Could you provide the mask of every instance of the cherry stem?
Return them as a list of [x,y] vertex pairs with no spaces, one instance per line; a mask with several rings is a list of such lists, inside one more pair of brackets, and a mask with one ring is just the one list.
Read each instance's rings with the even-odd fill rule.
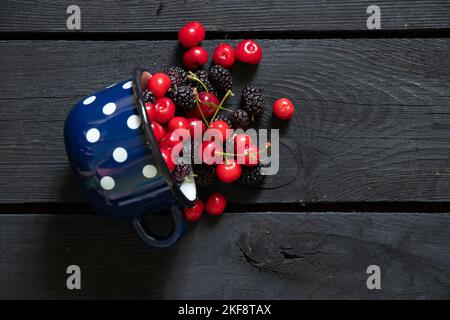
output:
[[205,90],[205,91],[209,93],[209,92],[205,84],[198,78],[197,77],[193,72],[189,71],[189,75],[188,78],[197,82],[201,84],[201,85]]
[[[209,102],[201,102],[198,96],[198,93],[196,89],[194,89],[196,97],[196,104],[198,109],[202,116],[203,120],[209,129],[211,123],[213,122],[219,110],[225,110],[230,112],[234,112],[230,109],[228,109],[222,106],[225,101],[230,95],[234,96],[233,92],[229,89],[228,91],[218,106],[216,104]],[[200,104],[201,103],[216,108],[216,110],[210,122],[208,122],[201,109]]]
[[233,110],[226,108],[222,106],[222,107],[219,108],[219,106],[218,106],[215,104],[211,102],[201,102],[204,104],[208,106],[212,106],[212,107],[221,109],[222,110],[228,111],[229,112],[233,112]]
[[209,124],[205,116],[204,115],[199,103],[198,97],[197,95],[196,104],[198,109],[201,115],[203,120],[209,129]]
[[230,90],[228,90],[224,97],[223,96],[222,100],[216,110],[211,120],[211,122],[213,122],[217,115],[220,109],[224,109],[228,111],[233,112],[229,109],[225,109],[227,108],[222,107],[223,104],[229,96],[234,96],[234,93]]

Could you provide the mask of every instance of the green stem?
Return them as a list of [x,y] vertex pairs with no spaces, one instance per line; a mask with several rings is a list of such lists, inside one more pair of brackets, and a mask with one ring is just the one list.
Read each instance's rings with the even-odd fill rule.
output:
[[196,104],[198,109],[201,115],[203,120],[209,129],[209,124],[205,116],[204,115],[200,106],[198,98],[197,97]]
[[196,76],[193,72],[189,71],[189,74],[188,78],[197,82],[201,84],[201,86],[206,90],[204,91],[209,92],[205,84],[198,78]]
[[233,96],[234,96],[234,93],[230,90],[228,90],[226,94],[223,98],[216,110],[211,120],[211,122],[213,122],[217,115],[220,109],[225,109],[222,106],[223,104],[230,95]]
[[211,119],[211,123],[214,121],[220,109],[218,108],[216,108],[216,110],[212,118]]
[[222,107],[219,108],[219,106],[218,106],[215,104],[211,102],[201,102],[204,104],[208,106],[212,106],[212,107],[221,109],[222,110],[228,111],[229,112],[233,112],[233,110],[226,108],[222,106]]

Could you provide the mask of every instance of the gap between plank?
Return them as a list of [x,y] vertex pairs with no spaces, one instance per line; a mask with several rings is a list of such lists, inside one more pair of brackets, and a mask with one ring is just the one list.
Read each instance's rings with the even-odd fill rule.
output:
[[[241,39],[247,38],[258,39],[352,39],[365,38],[369,39],[390,38],[437,38],[450,37],[450,28],[444,28],[442,29],[426,29],[404,30],[345,30],[323,31],[315,31],[311,30],[299,31],[290,30],[282,31],[260,31],[238,32],[208,31],[206,40]],[[0,32],[0,40],[54,40],[77,41],[81,40],[96,41],[114,41],[137,40],[151,40],[155,41],[164,40],[177,40],[177,32]]]
[[[228,204],[226,211],[227,213],[278,212],[318,213],[331,212],[341,212],[346,213],[350,212],[383,213],[450,213],[450,202],[349,202],[347,203],[275,203],[253,204]],[[87,215],[93,215],[97,213],[86,203],[8,203],[6,204],[0,204],[0,214],[53,214],[68,215],[72,214]]]

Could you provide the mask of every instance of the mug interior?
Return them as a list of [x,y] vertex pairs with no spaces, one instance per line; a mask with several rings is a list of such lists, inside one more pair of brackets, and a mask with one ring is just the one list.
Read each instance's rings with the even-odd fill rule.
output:
[[197,192],[195,182],[193,177],[184,181],[181,185],[178,185],[169,170],[160,151],[160,147],[155,138],[151,126],[151,120],[147,117],[144,98],[144,91],[146,90],[151,74],[148,70],[140,68],[136,68],[133,74],[133,88],[134,94],[138,108],[138,111],[141,118],[147,144],[147,147],[152,150],[160,170],[163,174],[175,197],[179,204],[185,207],[192,207],[197,197]]

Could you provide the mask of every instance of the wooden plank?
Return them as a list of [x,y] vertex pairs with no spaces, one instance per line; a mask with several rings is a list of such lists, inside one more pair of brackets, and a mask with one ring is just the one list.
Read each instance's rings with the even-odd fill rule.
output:
[[[194,299],[319,299],[413,299],[450,298],[450,216],[445,214],[323,213],[272,213],[240,214],[225,214],[221,219],[207,217],[190,228],[184,238],[174,247],[166,251],[155,251],[138,240],[128,226],[90,215],[0,215],[0,299],[99,298]],[[79,292],[66,290],[66,267],[73,264],[79,265],[82,271],[82,288]],[[378,265],[381,270],[381,290],[368,290],[366,286],[368,265]]]
[[[383,0],[375,2],[367,0],[296,1],[284,0],[252,0],[248,1],[234,0],[206,1],[193,0],[159,1],[99,1],[79,0],[75,3],[81,8],[81,33],[88,32],[175,32],[188,21],[195,20],[202,21],[209,31],[229,32],[270,31],[294,32],[299,31],[335,31],[344,30],[368,31],[366,21],[369,16],[366,12],[368,7],[375,4],[381,8],[381,26],[383,30],[408,30],[450,28],[450,5],[448,1],[417,1],[399,0],[393,1]],[[74,4],[73,1],[25,0],[21,1],[7,0],[2,3],[0,14],[0,32],[66,32],[67,7]]]
[[[278,97],[289,96],[298,107],[298,114],[288,124],[273,120],[268,111],[261,122],[262,127],[280,128],[282,137],[280,173],[269,179],[263,188],[238,188],[228,194],[234,203],[283,203],[373,201],[448,201],[450,197],[450,159],[448,145],[450,137],[449,86],[450,82],[449,39],[324,39],[320,40],[261,40],[266,57],[258,68],[239,65],[234,70],[235,90],[238,94],[245,83],[253,83],[265,87],[268,106]],[[179,54],[176,41],[115,41],[111,42],[73,41],[1,41],[0,47],[0,116],[2,129],[0,137],[0,202],[80,202],[82,198],[72,182],[63,145],[63,125],[65,117],[75,102],[95,90],[129,77],[133,67],[147,65],[156,70],[175,63]],[[210,52],[218,42],[207,41],[206,47]],[[239,102],[239,94],[230,101],[230,106]]]

